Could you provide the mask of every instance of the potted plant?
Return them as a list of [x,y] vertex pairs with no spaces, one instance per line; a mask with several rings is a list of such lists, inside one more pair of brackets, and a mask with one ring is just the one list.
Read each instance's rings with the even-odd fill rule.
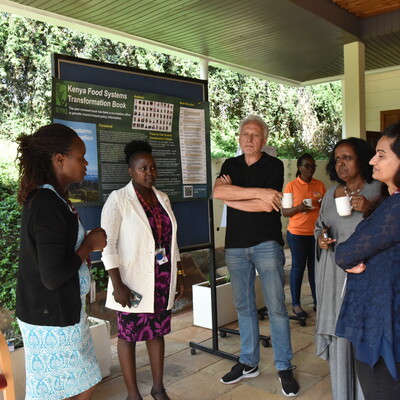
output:
[[[211,300],[211,290],[209,281],[205,281],[194,285],[192,285],[193,307],[193,324],[205,328],[212,329]],[[237,320],[237,314],[233,298],[233,293],[229,276],[229,275],[215,279],[216,280],[218,327],[220,327]],[[258,310],[265,306],[261,287],[261,283],[258,275],[256,275],[255,285],[256,299],[256,305]]]
[[100,367],[102,379],[110,375],[111,361],[111,355],[110,332],[110,325],[109,321],[96,318],[92,317],[88,317],[89,321],[90,329],[94,345],[95,353]]

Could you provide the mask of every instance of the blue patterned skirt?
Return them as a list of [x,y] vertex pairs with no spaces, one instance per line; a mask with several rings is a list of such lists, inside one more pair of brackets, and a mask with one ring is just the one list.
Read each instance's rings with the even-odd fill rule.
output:
[[[82,296],[82,306],[80,322],[74,325],[65,327],[42,326],[32,325],[18,320],[24,341],[26,376],[26,400],[62,400],[86,391],[101,380],[101,374],[95,354],[89,326],[84,308],[85,296]],[[90,288],[90,273],[84,264],[79,271],[81,287],[81,293],[86,292],[87,284]]]

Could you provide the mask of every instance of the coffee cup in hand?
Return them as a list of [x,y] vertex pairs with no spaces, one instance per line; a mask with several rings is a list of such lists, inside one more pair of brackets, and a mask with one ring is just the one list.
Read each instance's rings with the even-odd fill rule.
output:
[[311,198],[307,198],[303,200],[303,204],[311,208],[312,208],[312,200]]
[[336,208],[339,215],[340,216],[347,216],[351,214],[352,212],[352,207],[350,199],[348,196],[345,196],[341,197],[335,198]]
[[293,206],[293,194],[291,193],[283,193],[282,202],[282,208],[292,208]]

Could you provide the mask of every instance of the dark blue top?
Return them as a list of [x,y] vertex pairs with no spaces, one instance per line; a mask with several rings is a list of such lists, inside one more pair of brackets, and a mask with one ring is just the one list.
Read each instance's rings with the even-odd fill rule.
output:
[[354,348],[356,359],[372,366],[382,357],[394,379],[397,379],[395,362],[400,362],[400,195],[396,194],[386,199],[370,216],[361,222],[348,240],[338,245],[336,252],[336,263],[344,269],[352,268],[363,260],[366,264],[366,270],[360,274],[348,274],[346,291],[336,328],[336,335],[350,340]]
[[[227,210],[227,225],[225,243],[225,248],[245,248],[254,246],[266,241],[273,240],[283,245],[281,218],[280,213],[274,210],[270,212],[247,212],[228,207]],[[253,164],[249,165],[245,162],[244,155],[228,159],[224,162],[221,168],[220,175],[229,175],[233,185],[242,187],[263,188],[270,188],[278,191],[282,191],[284,176],[283,177],[284,169],[282,161],[263,152],[261,158]]]

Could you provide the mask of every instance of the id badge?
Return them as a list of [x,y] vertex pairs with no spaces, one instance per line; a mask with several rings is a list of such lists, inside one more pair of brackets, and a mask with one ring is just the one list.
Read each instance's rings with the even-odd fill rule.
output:
[[166,257],[166,253],[165,248],[157,248],[155,252],[155,257],[158,264],[159,265],[161,265],[167,262],[168,262],[168,258]]
[[96,282],[95,280],[91,280],[90,289],[90,303],[92,303],[96,301]]

